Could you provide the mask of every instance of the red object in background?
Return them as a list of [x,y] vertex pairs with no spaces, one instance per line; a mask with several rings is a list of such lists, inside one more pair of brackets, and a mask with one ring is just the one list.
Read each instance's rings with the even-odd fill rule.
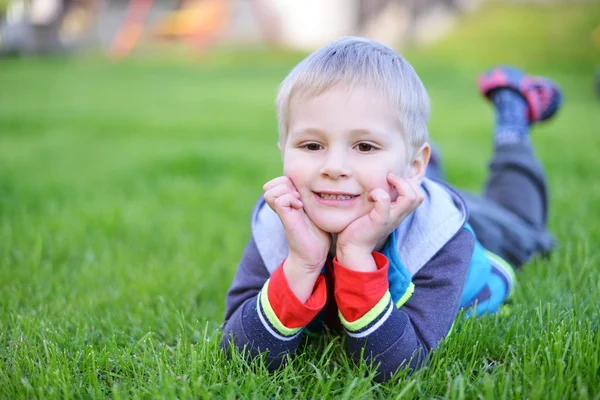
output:
[[[231,0],[184,0],[177,9],[166,15],[152,31],[154,35],[162,39],[186,40],[189,45],[196,50],[204,50],[216,42],[219,38],[220,34],[230,28],[232,9],[233,5]],[[109,53],[115,59],[121,59],[129,56],[142,37],[147,19],[155,0],[130,0],[125,17],[110,47]],[[263,0],[249,0],[252,7],[253,14],[267,44],[273,44],[279,28],[276,16]]]
[[112,57],[118,59],[124,58],[128,56],[137,44],[143,30],[144,25],[154,1],[155,0],[130,0],[129,5],[124,20],[111,45],[109,52]]

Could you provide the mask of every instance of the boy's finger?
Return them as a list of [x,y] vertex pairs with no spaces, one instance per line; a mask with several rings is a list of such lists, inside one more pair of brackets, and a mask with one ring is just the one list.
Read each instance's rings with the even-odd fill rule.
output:
[[410,195],[406,197],[410,198],[415,208],[422,202],[424,198],[424,194],[420,186],[418,179],[412,179],[410,178],[405,180],[408,185],[408,188],[410,188]]
[[286,176],[280,176],[269,181],[263,185],[263,191],[267,191],[278,185],[284,185],[288,186],[292,190],[296,190],[296,189],[291,180]]
[[402,178],[390,173],[387,176],[388,182],[395,188],[397,192],[399,197],[411,197],[414,193],[411,186],[406,178]]
[[292,208],[299,210],[303,208],[303,205],[302,201],[298,199],[294,199],[291,204]]
[[410,185],[412,190],[414,194],[409,197],[405,199],[406,202],[404,206],[398,208],[397,217],[399,219],[404,218],[415,210],[422,202],[424,198],[424,194],[418,185],[411,182]]
[[415,189],[407,179],[400,178],[390,173],[388,177],[389,182],[395,187],[398,193],[398,196],[395,202],[391,205],[392,213],[392,217],[396,219],[401,217],[404,214],[412,212],[416,206],[412,207],[417,199],[417,194]]
[[386,221],[388,218],[390,213],[391,201],[389,194],[385,190],[377,188],[370,192],[370,197],[374,204],[374,209],[381,221]]
[[395,188],[398,193],[399,196],[405,195],[406,188],[406,180],[394,174],[390,173],[387,176],[387,178],[388,182]]
[[280,184],[285,183],[286,179],[290,179],[284,176],[279,176],[267,182],[263,185],[263,191],[267,191]]
[[411,187],[414,191],[416,197],[415,202],[416,202],[418,206],[424,199],[424,193],[422,189],[421,188],[419,181],[415,179],[411,179],[410,182]]
[[288,193],[279,197],[274,200],[275,211],[282,210],[287,208],[291,208],[298,209],[302,208],[302,203],[290,193]]
[[284,184],[280,184],[268,190],[264,195],[264,197],[267,202],[271,199],[275,199],[285,194],[289,193],[293,195],[294,197],[299,198],[299,193],[295,191],[291,191],[289,187],[288,186]]

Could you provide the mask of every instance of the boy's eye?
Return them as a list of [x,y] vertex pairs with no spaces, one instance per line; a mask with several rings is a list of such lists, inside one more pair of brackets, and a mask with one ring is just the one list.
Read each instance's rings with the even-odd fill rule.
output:
[[376,149],[375,148],[373,145],[372,145],[368,143],[360,143],[357,145],[357,149],[362,152],[370,152]]
[[303,147],[310,151],[317,151],[321,149],[322,147],[320,144],[316,143],[308,143],[303,146]]

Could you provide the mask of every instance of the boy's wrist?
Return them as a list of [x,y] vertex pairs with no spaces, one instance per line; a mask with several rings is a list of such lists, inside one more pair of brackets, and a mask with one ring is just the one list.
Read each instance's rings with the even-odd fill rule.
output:
[[372,254],[372,250],[366,248],[356,247],[349,247],[337,246],[336,253],[337,262],[346,268],[356,271],[363,272],[372,272],[378,270]]
[[308,261],[303,257],[298,255],[294,252],[290,251],[286,259],[286,264],[288,262],[300,271],[301,271],[307,275],[310,276],[318,277],[322,270],[325,265],[327,259],[326,256],[321,261],[317,262]]
[[282,268],[284,276],[290,289],[303,305],[307,301],[313,292],[317,280],[321,273],[321,269],[317,269],[309,266],[304,265],[291,255],[284,261]]

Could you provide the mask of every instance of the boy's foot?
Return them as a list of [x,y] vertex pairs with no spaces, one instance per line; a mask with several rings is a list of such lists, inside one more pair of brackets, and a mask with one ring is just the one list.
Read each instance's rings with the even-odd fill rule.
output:
[[490,100],[494,101],[494,95],[505,89],[518,93],[526,102],[527,106],[526,115],[529,125],[551,118],[559,109],[562,99],[562,95],[557,85],[550,79],[528,75],[516,68],[508,66],[498,66],[480,75],[478,79],[478,86],[481,93]]

